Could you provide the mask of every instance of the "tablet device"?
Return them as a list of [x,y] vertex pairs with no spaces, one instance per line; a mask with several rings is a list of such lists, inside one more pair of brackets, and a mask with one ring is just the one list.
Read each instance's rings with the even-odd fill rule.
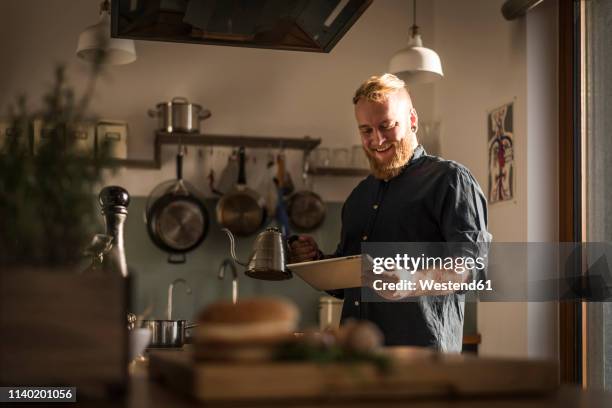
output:
[[320,260],[289,264],[287,266],[290,271],[298,276],[314,288],[321,291],[357,287],[362,285],[361,281],[362,255],[351,256],[332,258]]

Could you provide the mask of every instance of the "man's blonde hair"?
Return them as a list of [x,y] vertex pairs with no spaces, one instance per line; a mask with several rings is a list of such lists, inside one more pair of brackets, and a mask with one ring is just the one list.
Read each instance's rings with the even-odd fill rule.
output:
[[389,95],[399,92],[406,92],[406,96],[408,93],[405,89],[405,82],[394,75],[389,73],[386,73],[381,76],[372,76],[362,84],[357,90],[353,98],[353,103],[356,104],[362,98],[374,102],[382,102],[388,99]]

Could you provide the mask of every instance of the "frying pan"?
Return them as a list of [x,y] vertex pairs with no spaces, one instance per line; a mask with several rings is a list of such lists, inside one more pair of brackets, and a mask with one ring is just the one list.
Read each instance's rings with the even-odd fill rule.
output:
[[218,202],[216,208],[216,213],[219,224],[228,229],[234,234],[238,236],[247,236],[257,231],[263,224],[266,217],[265,204],[264,200],[258,193],[246,186],[245,163],[245,149],[242,145],[238,150],[239,167],[237,183],[232,190],[222,196]]
[[[304,231],[310,231],[316,229],[324,220],[326,213],[326,208],[324,203],[320,196],[308,188],[294,193],[289,198],[287,206],[287,212],[292,225],[297,229]],[[307,186],[308,161],[304,159],[303,172],[302,176],[304,181],[304,185]]]
[[147,228],[150,238],[156,246],[169,253],[168,263],[185,263],[185,254],[194,249],[204,240],[209,229],[209,216],[203,201],[199,199],[194,188],[182,179],[182,168],[183,154],[181,150],[176,158],[177,172],[177,179],[171,186],[167,187],[162,195],[147,206],[146,216]]

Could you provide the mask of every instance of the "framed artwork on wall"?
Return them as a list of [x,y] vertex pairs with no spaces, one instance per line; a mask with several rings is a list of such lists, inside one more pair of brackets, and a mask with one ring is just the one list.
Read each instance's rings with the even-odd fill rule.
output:
[[512,200],[514,196],[514,146],[513,123],[513,103],[511,102],[488,112],[487,117],[488,163],[488,199],[490,204],[498,202]]

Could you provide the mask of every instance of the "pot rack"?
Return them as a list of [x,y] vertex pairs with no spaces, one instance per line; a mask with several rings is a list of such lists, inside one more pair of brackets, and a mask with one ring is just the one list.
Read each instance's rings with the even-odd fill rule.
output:
[[314,176],[325,176],[348,177],[364,177],[370,174],[370,170],[363,168],[337,167],[328,166],[324,167],[316,167],[308,169],[308,174]]
[[[321,139],[305,136],[301,138],[283,137],[259,136],[231,135],[198,134],[182,132],[160,132],[155,135],[154,155],[153,159],[114,159],[109,162],[113,165],[125,166],[129,168],[152,169],[161,169],[161,150],[163,145],[176,145],[180,143],[186,146],[190,145],[197,146],[221,146],[236,147],[243,146],[249,148],[279,148],[301,150],[307,155],[321,143]],[[308,172],[312,176],[329,176],[360,177],[365,176],[370,172],[366,169],[330,167],[309,168]]]
[[280,137],[261,136],[227,135],[201,134],[175,132],[171,133],[165,132],[157,132],[155,136],[154,153],[153,159],[117,159],[109,161],[111,164],[123,166],[131,168],[152,169],[161,169],[161,150],[163,145],[178,145],[179,143],[185,146],[191,145],[200,146],[223,146],[236,147],[243,146],[249,148],[278,148],[303,150],[306,155],[321,143],[321,138],[313,138],[306,136],[302,138]]

